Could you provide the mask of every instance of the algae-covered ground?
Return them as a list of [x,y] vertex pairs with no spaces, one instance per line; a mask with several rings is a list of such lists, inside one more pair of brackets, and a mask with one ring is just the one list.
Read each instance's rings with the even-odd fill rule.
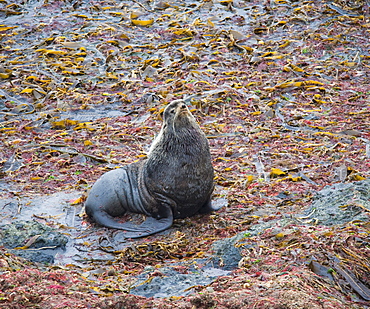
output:
[[[315,194],[329,184],[358,182],[369,178],[370,170],[370,9],[368,1],[252,1],[190,1],[45,1],[22,1],[0,0],[0,191],[6,207],[14,204],[12,215],[20,211],[22,201],[58,193],[79,192],[79,196],[68,205],[81,208],[87,190],[102,173],[119,166],[143,159],[161,124],[161,113],[166,104],[177,98],[185,98],[209,140],[216,174],[214,199],[228,200],[218,213],[176,221],[170,232],[131,242],[129,247],[105,244],[115,232],[97,227],[79,212],[75,214],[82,231],[97,231],[101,237],[90,243],[80,235],[80,250],[109,252],[115,259],[49,266],[34,265],[8,254],[4,249],[0,254],[0,308],[368,308],[370,279],[369,220],[358,220],[327,226],[315,220],[315,209],[309,209]],[[207,259],[214,250],[213,243],[242,233],[246,236],[235,243],[242,255],[237,268],[206,285],[195,286],[189,295],[153,298],[128,294],[139,274],[147,274],[147,281],[167,275],[161,271],[165,265],[185,274],[196,270],[175,263]],[[351,209],[368,215],[369,211],[361,200],[354,198],[341,206],[338,211]],[[56,223],[57,214],[33,218],[64,233],[68,227]],[[256,234],[250,232],[253,226],[275,222]],[[1,222],[9,221],[11,216],[2,215]],[[215,267],[223,268],[222,258]]]

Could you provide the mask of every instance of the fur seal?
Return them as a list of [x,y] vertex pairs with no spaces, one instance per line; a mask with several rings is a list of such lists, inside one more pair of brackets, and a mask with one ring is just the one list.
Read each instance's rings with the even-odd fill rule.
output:
[[[217,210],[211,203],[211,197],[214,187],[213,179],[214,174],[209,147],[208,140],[183,100],[177,100],[172,102],[165,108],[163,116],[163,124],[158,135],[154,140],[150,148],[147,159],[108,172],[102,175],[93,186],[85,203],[86,214],[101,226],[125,230],[125,238],[137,238],[147,236],[165,230],[172,225],[173,219],[189,217],[199,213],[207,213]],[[140,225],[136,225],[129,222],[119,222],[117,217],[124,215],[127,212],[140,213],[147,216],[146,220]]]

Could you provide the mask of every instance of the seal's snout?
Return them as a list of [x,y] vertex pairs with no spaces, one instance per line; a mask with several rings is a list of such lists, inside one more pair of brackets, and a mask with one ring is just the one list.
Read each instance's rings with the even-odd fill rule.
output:
[[189,111],[187,106],[186,103],[182,103],[178,105],[178,112],[180,115],[185,114],[189,114]]

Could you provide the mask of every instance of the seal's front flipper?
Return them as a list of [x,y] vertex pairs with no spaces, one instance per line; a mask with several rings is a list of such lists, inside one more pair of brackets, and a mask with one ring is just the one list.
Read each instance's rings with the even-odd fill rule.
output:
[[121,224],[120,229],[131,231],[123,234],[124,238],[138,238],[148,236],[165,230],[172,226],[173,221],[173,217],[171,213],[171,216],[165,218],[157,219],[152,217],[148,217],[143,223],[137,226],[129,222]]

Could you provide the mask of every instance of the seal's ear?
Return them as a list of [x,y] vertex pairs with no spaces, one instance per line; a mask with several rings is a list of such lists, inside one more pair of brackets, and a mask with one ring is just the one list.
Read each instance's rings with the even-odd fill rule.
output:
[[158,117],[161,121],[162,119],[163,121],[164,113],[165,108],[161,108],[158,113]]

